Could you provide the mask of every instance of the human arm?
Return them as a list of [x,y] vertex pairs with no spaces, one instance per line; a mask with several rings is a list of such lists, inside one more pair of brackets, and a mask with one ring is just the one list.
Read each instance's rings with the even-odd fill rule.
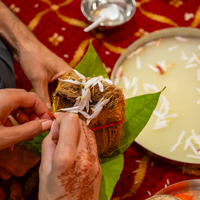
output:
[[26,75],[31,82],[36,92],[43,101],[50,107],[50,100],[48,92],[48,83],[52,82],[58,78],[62,74],[67,71],[71,70],[68,64],[62,59],[56,55],[43,45],[31,32],[7,7],[4,3],[0,0],[0,38],[9,46],[13,53],[14,57],[20,64]]
[[[39,97],[34,93],[19,89],[1,89],[0,92],[0,150],[4,149],[24,140],[32,138],[40,133],[45,131],[49,129],[52,123],[48,114],[48,109]],[[12,126],[12,121],[8,118],[11,114],[17,122],[22,125]]]
[[41,164],[39,172],[39,176],[40,180],[39,185],[39,200],[54,200],[58,199],[73,200],[79,199],[86,200],[90,199],[93,200],[97,200],[98,199],[101,180],[102,174],[101,169],[98,158],[96,140],[93,132],[87,128],[84,122],[78,118],[78,115],[69,113],[59,115],[53,124],[50,132],[48,136],[43,140],[42,147],[42,151]]

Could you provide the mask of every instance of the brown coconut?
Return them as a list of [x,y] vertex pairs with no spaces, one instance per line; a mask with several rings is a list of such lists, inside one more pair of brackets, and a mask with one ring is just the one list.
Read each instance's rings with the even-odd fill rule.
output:
[[[89,114],[91,115],[93,113],[92,108],[102,97],[106,99],[110,98],[110,100],[103,108],[99,115],[89,123],[88,128],[93,129],[97,127],[101,127],[106,125],[115,124],[111,126],[94,130],[95,135],[97,143],[99,157],[104,157],[112,154],[117,148],[123,133],[123,123],[117,124],[115,123],[122,122],[124,117],[124,105],[125,101],[124,96],[121,90],[115,86],[111,85],[104,81],[102,83],[104,86],[104,92],[100,92],[98,84],[91,89],[91,98],[92,102],[90,104]],[[59,108],[64,108],[73,107],[76,101],[77,97],[81,96],[81,86],[71,83],[59,81],[59,84],[55,92],[53,93],[54,111],[61,109]],[[66,73],[62,75],[61,79],[69,79],[73,80],[82,81],[82,79],[73,71]],[[79,113],[79,117],[83,120],[86,121],[85,117]],[[91,78],[86,78],[87,81]]]

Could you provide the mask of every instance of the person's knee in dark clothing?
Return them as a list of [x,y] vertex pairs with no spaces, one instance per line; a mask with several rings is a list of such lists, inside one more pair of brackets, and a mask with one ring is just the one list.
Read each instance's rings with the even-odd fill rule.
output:
[[0,89],[7,88],[15,88],[15,74],[13,61],[13,57],[11,52],[1,40],[0,41]]

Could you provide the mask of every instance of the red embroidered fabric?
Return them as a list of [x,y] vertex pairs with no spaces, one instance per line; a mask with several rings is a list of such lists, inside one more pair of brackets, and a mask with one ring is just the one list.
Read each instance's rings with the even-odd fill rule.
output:
[[[105,64],[107,72],[110,74],[118,58],[128,46],[139,38],[153,31],[170,27],[191,27],[200,28],[200,1],[194,0],[136,0],[137,4],[137,9],[133,18],[128,22],[117,29],[102,31],[96,30],[92,32],[84,33],[83,30],[88,23],[81,12],[80,7],[81,0],[33,0],[29,1],[23,0],[3,0],[24,23],[29,26],[37,38],[51,50],[63,59],[73,67],[80,61],[83,55],[82,52],[86,52],[90,39],[93,39],[93,45],[102,61]],[[168,178],[170,184],[189,179],[198,179],[200,175],[200,170],[180,167],[164,162],[149,156],[143,151],[137,148],[134,142],[124,154],[125,161],[124,165],[124,169],[114,190],[112,200],[143,200],[154,194],[165,187]],[[32,86],[25,76],[19,65],[15,63],[16,77],[16,87],[30,90]],[[30,200],[32,199],[37,200],[37,191],[33,188],[28,196],[26,192],[27,188],[23,185],[26,181],[27,177],[22,178],[16,178],[18,182],[22,185],[24,192],[23,191],[24,198]],[[8,196],[5,198],[9,199],[9,188],[4,181],[0,181],[0,187],[4,189],[4,193]],[[57,37],[62,36],[65,40],[61,41]],[[49,38],[54,38],[53,42],[50,42]],[[58,46],[54,45],[57,40]],[[59,34],[56,37],[55,33]],[[30,173],[27,175],[29,178]],[[64,4],[60,3],[67,2]]]

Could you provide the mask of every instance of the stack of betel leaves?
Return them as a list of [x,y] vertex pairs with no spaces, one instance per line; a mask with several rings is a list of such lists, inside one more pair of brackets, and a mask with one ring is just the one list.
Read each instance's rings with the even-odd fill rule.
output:
[[[97,143],[99,159],[102,170],[102,178],[99,199],[104,200],[108,200],[112,197],[113,190],[118,180],[123,169],[124,161],[123,153],[133,142],[138,135],[146,125],[157,104],[161,92],[134,97],[125,100],[124,96],[121,90],[112,84],[99,57],[98,56],[91,43],[87,52],[75,69],[63,75],[59,79],[59,83],[57,88],[53,95],[53,111],[60,111],[77,113],[82,120],[84,120],[89,128],[94,131]],[[20,143],[40,155],[41,153],[41,142],[48,133],[48,131],[37,136],[31,141],[24,141]]]

